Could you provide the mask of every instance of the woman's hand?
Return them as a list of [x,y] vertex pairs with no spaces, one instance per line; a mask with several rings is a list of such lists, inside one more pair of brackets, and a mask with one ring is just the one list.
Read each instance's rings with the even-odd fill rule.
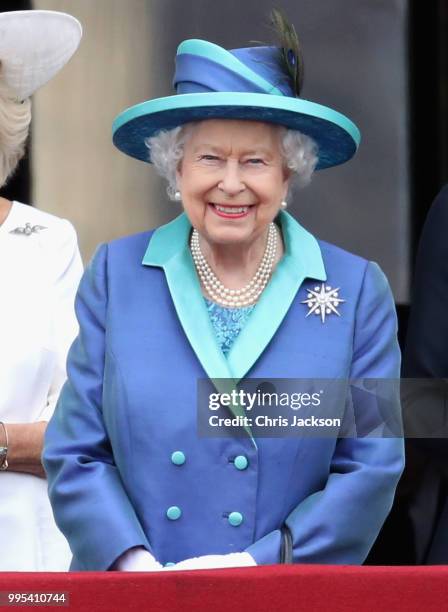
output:
[[217,568],[245,567],[257,565],[249,553],[245,552],[225,554],[226,555],[208,555],[184,560],[172,566],[163,566],[156,560],[152,554],[142,547],[134,547],[122,554],[110,569],[120,571],[133,571],[137,572],[142,571],[158,571],[189,570]]
[[41,421],[34,423],[25,423],[15,424],[5,423],[8,435],[8,449],[7,453],[8,471],[21,472],[27,473],[45,478],[45,472],[41,462],[41,457],[43,445],[43,440],[47,422]]
[[173,566],[165,567],[164,570],[187,570],[219,568],[244,567],[256,566],[257,564],[249,553],[244,552],[221,555],[209,555],[188,559],[180,562]]
[[122,571],[142,572],[159,571],[163,569],[162,565],[157,561],[151,553],[142,547],[135,547],[128,550],[120,556],[118,560],[114,564],[112,568],[113,570]]

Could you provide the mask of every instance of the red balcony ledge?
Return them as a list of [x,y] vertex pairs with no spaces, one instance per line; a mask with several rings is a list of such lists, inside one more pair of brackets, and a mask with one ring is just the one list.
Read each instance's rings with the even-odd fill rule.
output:
[[422,612],[440,612],[448,609],[448,566],[377,567],[300,565],[285,566],[278,565],[252,568],[148,573],[91,572],[75,573],[0,573],[1,610],[5,604],[5,594],[10,593],[68,593],[68,600],[65,605],[37,604],[12,606],[12,610],[46,609],[91,612],[116,612],[120,611],[157,612],[343,612],[387,612],[391,611]]

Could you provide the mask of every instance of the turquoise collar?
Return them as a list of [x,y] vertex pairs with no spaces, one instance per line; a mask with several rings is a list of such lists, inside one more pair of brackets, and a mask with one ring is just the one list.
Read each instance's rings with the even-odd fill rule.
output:
[[[304,228],[287,212],[281,211],[277,218],[280,222],[286,250],[280,265],[286,260],[300,268],[308,278],[325,281],[326,275],[319,245],[315,237]],[[187,215],[183,213],[172,221],[156,229],[153,233],[142,261],[143,265],[162,267],[172,258],[185,249],[189,250],[188,245],[189,236],[192,227]]]

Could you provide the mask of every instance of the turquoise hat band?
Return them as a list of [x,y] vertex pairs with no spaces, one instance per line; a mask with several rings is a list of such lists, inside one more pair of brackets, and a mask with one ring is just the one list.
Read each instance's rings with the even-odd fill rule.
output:
[[360,143],[360,132],[354,123],[344,115],[325,106],[301,99],[287,96],[258,93],[226,92],[208,92],[177,95],[160,98],[141,103],[125,110],[113,122],[113,143],[123,152],[142,161],[150,162],[150,154],[144,140],[163,129],[167,130],[192,121],[199,121],[207,119],[231,119],[261,121],[282,125],[287,128],[300,131],[314,139],[318,146],[319,159],[317,169],[322,169],[343,163],[354,155]]

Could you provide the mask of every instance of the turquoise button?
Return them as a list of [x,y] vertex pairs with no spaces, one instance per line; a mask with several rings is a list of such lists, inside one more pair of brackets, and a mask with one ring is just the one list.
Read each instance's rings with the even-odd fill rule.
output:
[[166,567],[168,567],[176,565],[174,562],[167,562],[163,565]]
[[184,453],[181,451],[176,451],[172,453],[171,458],[172,463],[179,466],[184,464],[186,460]]
[[231,525],[235,527],[240,525],[243,521],[243,516],[241,513],[237,512],[231,512],[229,515],[228,520]]
[[239,470],[244,470],[248,467],[248,462],[247,458],[243,455],[238,455],[240,456],[235,457],[234,462],[235,468]]
[[180,518],[182,513],[181,509],[176,506],[172,506],[167,509],[166,514],[167,518],[171,520],[176,520]]

